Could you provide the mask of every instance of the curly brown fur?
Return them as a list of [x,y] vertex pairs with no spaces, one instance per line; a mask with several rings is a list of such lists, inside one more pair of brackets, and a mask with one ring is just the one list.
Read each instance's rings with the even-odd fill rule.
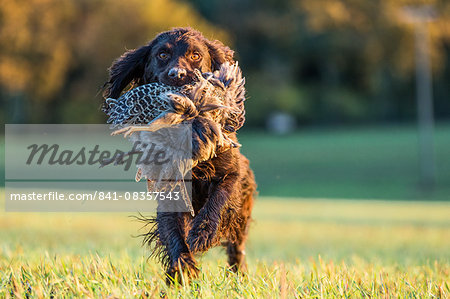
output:
[[[142,240],[152,248],[152,254],[162,262],[170,283],[178,271],[185,271],[191,278],[198,274],[198,270],[193,254],[203,252],[222,243],[226,248],[229,264],[232,270],[236,271],[245,267],[245,246],[256,187],[255,180],[247,159],[240,153],[239,148],[232,148],[225,151],[216,151],[216,156],[201,160],[192,171],[192,202],[195,213],[195,218],[188,213],[158,211],[155,217],[141,218],[149,227]],[[223,63],[228,62],[233,63],[233,51],[218,41],[209,41],[201,33],[190,28],[176,28],[159,35],[147,45],[135,50],[128,51],[111,65],[109,81],[105,85],[105,97],[117,98],[129,84],[138,85],[155,82],[178,86],[190,83],[194,77],[194,70],[198,69],[202,72],[211,72],[218,71]],[[204,118],[194,118],[192,125],[192,144],[194,160],[204,156],[206,152],[212,152],[208,148],[217,137],[217,130]],[[243,124],[243,112],[235,121],[227,124],[230,138],[237,143],[235,131]],[[243,110],[244,94],[239,92],[227,103]],[[194,54],[199,54],[202,58],[198,60],[189,59]]]

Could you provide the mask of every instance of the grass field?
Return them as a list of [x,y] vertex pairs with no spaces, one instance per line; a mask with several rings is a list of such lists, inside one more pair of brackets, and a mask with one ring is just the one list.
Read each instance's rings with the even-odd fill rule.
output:
[[[418,187],[418,162],[416,129],[412,126],[303,131],[287,136],[273,136],[260,132],[247,131],[240,134],[243,152],[250,158],[259,186],[261,197],[257,200],[247,253],[249,268],[247,275],[235,275],[226,270],[226,259],[223,250],[218,247],[199,258],[203,275],[190,286],[169,288],[165,285],[162,269],[155,261],[146,259],[148,253],[133,236],[139,233],[140,224],[131,220],[128,214],[44,213],[0,213],[0,297],[118,297],[158,297],[166,295],[171,298],[201,297],[254,298],[327,298],[332,297],[369,298],[450,298],[450,148],[450,124],[439,124],[435,136],[437,175],[437,184],[433,191],[425,192]],[[5,143],[0,139],[0,169],[4,166],[3,153]],[[372,200],[335,200],[330,198],[365,199]],[[271,197],[276,196],[291,196],[291,199]]]
[[[374,199],[429,200],[450,200],[450,123],[441,123],[436,126],[435,135],[435,147],[437,174],[437,182],[434,190],[425,191],[419,188],[419,179],[417,143],[417,131],[414,125],[327,129],[305,129],[286,136],[275,136],[262,131],[239,131],[239,140],[243,145],[242,150],[251,161],[251,165],[255,172],[259,191],[262,196],[280,196],[318,198]],[[0,137],[0,169],[4,168],[4,140]],[[0,171],[0,183],[2,183],[4,172]]]
[[369,298],[449,298],[450,291],[450,203],[439,202],[311,200],[301,199],[260,198],[255,207],[247,253],[249,267],[247,275],[238,275],[227,272],[224,251],[218,248],[199,258],[203,275],[189,286],[169,288],[165,285],[161,267],[152,260],[146,260],[147,251],[140,246],[140,240],[131,236],[137,234],[140,225],[125,214],[0,213],[0,298],[11,296],[24,297],[101,297],[105,298],[140,297],[158,298],[164,294],[171,298],[243,298],[331,298]]
[[306,129],[287,136],[276,136],[261,132],[243,132],[239,134],[239,140],[243,145],[242,150],[249,158],[256,175],[260,193],[267,196],[314,197],[328,198],[428,200],[450,200],[450,124],[443,123],[436,126],[434,137],[437,179],[435,189],[426,191],[418,187],[419,177],[418,142],[416,126],[386,126],[331,129]]

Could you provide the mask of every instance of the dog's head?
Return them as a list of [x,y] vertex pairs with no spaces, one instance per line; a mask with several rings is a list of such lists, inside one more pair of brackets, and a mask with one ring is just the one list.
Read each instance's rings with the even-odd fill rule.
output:
[[179,86],[192,82],[194,75],[193,70],[198,69],[202,72],[211,72],[219,69],[221,64],[227,61],[233,63],[233,51],[219,41],[211,41],[207,39],[199,32],[190,28],[176,28],[169,31],[161,33],[147,45],[134,50],[127,51],[113,63],[109,70],[110,78],[106,84],[105,97],[117,98],[125,87],[132,82],[138,85],[156,82],[164,83],[168,85]]

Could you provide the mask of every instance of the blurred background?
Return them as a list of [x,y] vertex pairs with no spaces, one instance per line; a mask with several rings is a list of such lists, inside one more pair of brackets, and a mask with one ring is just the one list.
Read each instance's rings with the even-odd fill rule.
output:
[[[246,124],[238,133],[243,152],[249,159],[257,180],[259,194],[252,215],[251,232],[246,250],[251,283],[236,286],[234,276],[222,283],[226,258],[222,248],[216,248],[200,257],[202,272],[211,279],[200,286],[202,291],[217,288],[215,296],[240,298],[256,289],[261,292],[252,297],[273,298],[269,285],[274,283],[273,294],[278,294],[277,273],[287,273],[287,284],[302,297],[319,297],[329,283],[340,289],[333,297],[376,297],[374,289],[385,297],[444,297],[449,294],[450,248],[450,1],[443,0],[82,0],[0,0],[0,125],[19,123],[103,124],[107,120],[101,111],[101,87],[107,79],[107,67],[125,51],[144,45],[162,31],[181,26],[192,26],[211,39],[219,39],[236,51],[236,57],[247,79]],[[12,295],[17,286],[25,287],[22,297],[36,296],[41,292],[47,297],[67,296],[75,283],[79,292],[72,291],[75,297],[125,297],[140,289],[164,289],[162,270],[135,236],[146,231],[127,213],[27,213],[3,212],[5,190],[0,186],[0,297]],[[4,135],[0,132],[0,185],[4,183]]]
[[[0,0],[0,118],[3,123],[105,123],[105,117],[99,108],[102,100],[100,89],[107,78],[107,69],[113,60],[127,50],[146,44],[159,32],[180,26],[190,26],[202,31],[207,38],[221,40],[236,51],[236,57],[246,76],[248,93],[246,126],[239,133],[243,151],[250,159],[262,196],[322,198],[426,200],[450,200],[450,1],[427,1],[399,0],[370,1],[362,0],[232,0],[226,1],[178,0],[82,0],[72,1],[50,0]],[[418,109],[416,97],[419,84],[420,103],[425,105]],[[417,119],[420,111],[424,112],[420,128]],[[433,113],[426,113],[431,99],[433,103]]]

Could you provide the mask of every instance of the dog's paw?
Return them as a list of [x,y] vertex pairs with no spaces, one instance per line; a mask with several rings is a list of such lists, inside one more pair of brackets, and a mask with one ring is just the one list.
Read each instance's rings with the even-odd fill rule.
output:
[[189,284],[190,280],[194,278],[198,277],[199,271],[196,265],[196,262],[192,254],[188,253],[182,253],[179,258],[175,261],[171,263],[170,267],[166,270],[166,284],[170,285],[176,282],[180,283],[180,284],[184,283]]
[[196,218],[186,240],[188,245],[191,252],[202,252],[207,250],[214,245],[217,229],[217,224],[215,221],[211,221],[208,216],[200,214]]

